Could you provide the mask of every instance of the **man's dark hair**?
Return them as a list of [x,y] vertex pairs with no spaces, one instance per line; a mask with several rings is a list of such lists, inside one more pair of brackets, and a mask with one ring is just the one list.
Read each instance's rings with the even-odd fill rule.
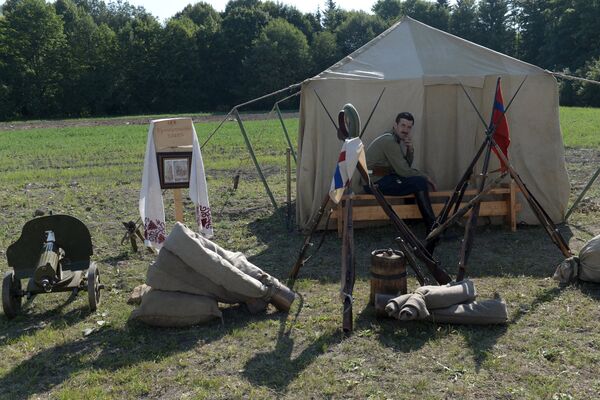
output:
[[400,119],[405,119],[410,121],[414,123],[414,119],[413,115],[409,112],[401,112],[396,116],[395,121],[397,123],[399,123]]

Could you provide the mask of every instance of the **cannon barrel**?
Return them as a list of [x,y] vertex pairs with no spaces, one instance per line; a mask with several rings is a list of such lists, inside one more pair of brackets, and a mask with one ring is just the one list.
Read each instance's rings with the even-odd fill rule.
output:
[[52,291],[53,284],[61,280],[59,267],[60,255],[60,251],[58,246],[55,242],[55,236],[53,231],[46,231],[46,238],[34,272],[34,280],[36,284],[47,292]]

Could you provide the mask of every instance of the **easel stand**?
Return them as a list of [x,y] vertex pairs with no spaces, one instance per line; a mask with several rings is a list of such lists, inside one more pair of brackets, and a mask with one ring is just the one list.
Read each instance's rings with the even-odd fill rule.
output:
[[182,194],[181,189],[177,188],[175,188],[174,190],[173,188],[174,205],[175,217],[176,221],[183,223],[183,207]]

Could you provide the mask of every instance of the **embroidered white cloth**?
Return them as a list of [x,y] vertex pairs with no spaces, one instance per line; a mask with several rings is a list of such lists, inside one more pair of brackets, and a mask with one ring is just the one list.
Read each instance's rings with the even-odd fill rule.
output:
[[[161,248],[167,236],[166,232],[164,207],[154,140],[154,132],[155,124],[163,120],[153,120],[149,127],[139,203],[139,209],[144,228],[145,245],[150,247]],[[193,124],[190,119],[192,134],[192,157],[189,187],[190,198],[195,205],[196,213],[196,220],[199,232],[208,238],[213,237],[213,228],[203,161],[199,144]]]
[[357,163],[361,163],[365,170],[367,169],[364,146],[360,138],[353,138],[351,139],[346,139],[342,147],[331,184],[329,194],[333,202],[337,204],[341,200],[345,188],[352,177],[356,169]]

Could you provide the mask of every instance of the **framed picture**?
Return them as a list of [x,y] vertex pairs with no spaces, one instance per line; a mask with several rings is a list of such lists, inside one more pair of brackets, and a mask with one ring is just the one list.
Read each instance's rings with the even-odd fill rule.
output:
[[192,152],[157,152],[157,159],[161,189],[184,188],[188,188],[189,186],[191,166],[192,156]]

